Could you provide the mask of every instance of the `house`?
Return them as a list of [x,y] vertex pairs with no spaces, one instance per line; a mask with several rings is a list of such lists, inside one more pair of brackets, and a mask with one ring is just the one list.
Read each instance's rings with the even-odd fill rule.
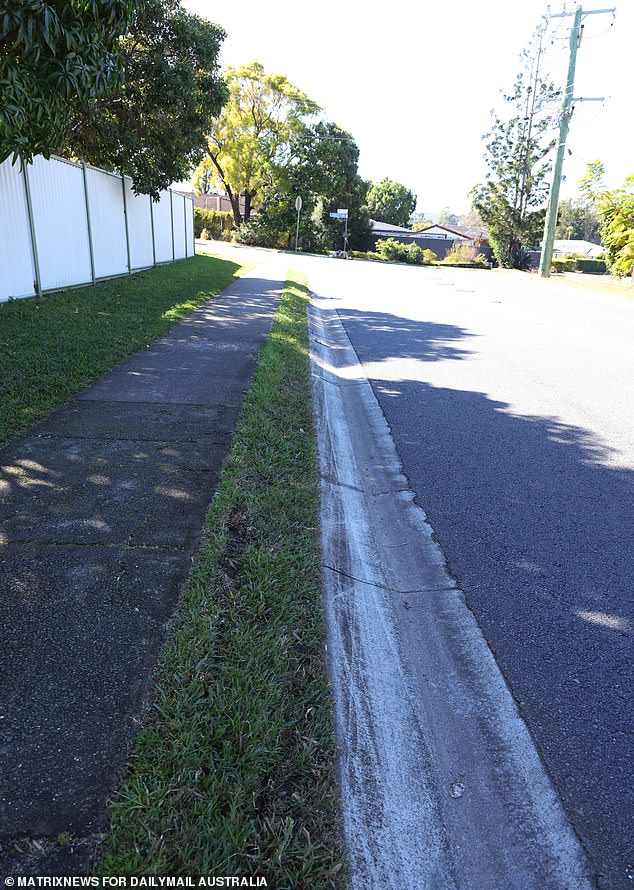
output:
[[441,261],[456,242],[462,242],[475,247],[489,258],[492,252],[489,247],[488,234],[485,228],[470,226],[460,227],[456,226],[448,227],[437,223],[421,232],[377,221],[371,220],[372,225],[371,244],[370,249],[374,250],[377,240],[392,238],[404,244],[414,243],[423,249],[431,249]]
[[593,260],[605,252],[601,244],[596,244],[583,240],[555,240],[553,243],[553,256],[558,257],[570,254],[588,257]]
[[456,225],[449,226],[442,224],[434,224],[418,234],[423,234],[428,238],[465,242],[470,245],[475,247],[488,246],[489,242],[488,232],[485,228],[476,226],[460,226]]
[[[194,206],[206,210],[212,210],[233,213],[230,199],[225,195],[214,194],[196,195],[192,190],[178,190],[179,193],[192,198],[194,202]],[[240,213],[244,214],[245,204],[244,196],[239,196]]]

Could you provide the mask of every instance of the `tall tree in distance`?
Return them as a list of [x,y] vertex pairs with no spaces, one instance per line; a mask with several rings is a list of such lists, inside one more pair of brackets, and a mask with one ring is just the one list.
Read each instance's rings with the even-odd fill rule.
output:
[[183,10],[179,0],[142,0],[129,32],[122,42],[124,80],[120,87],[108,96],[93,102],[73,114],[65,148],[66,152],[90,162],[131,176],[137,192],[155,196],[172,182],[187,178],[204,155],[210,119],[219,114],[228,94],[219,73],[218,55],[225,33],[220,27]]
[[[291,139],[304,125],[305,119],[317,113],[319,106],[282,75],[266,73],[262,65],[256,61],[239,68],[228,68],[224,73],[229,92],[227,102],[219,118],[209,121],[206,166],[212,168],[231,201],[236,226],[249,219],[252,207],[274,183],[280,171],[289,161]],[[240,205],[240,194],[244,195],[244,212]]]
[[367,205],[370,216],[377,221],[400,226],[407,226],[416,206],[417,198],[407,187],[396,181],[385,178],[381,182],[371,184],[367,196]]
[[438,221],[439,224],[447,226],[458,225],[459,221],[458,215],[450,211],[449,208],[444,208],[442,212],[439,214]]
[[583,199],[565,199],[559,202],[556,233],[555,238],[562,240],[583,240],[595,243],[599,240],[599,219],[593,204]]
[[545,79],[542,71],[544,34],[545,24],[537,29],[530,45],[522,54],[523,68],[518,74],[512,91],[504,97],[510,111],[509,116],[500,116],[493,112],[494,122],[491,130],[483,138],[487,139],[485,159],[489,169],[484,183],[476,186],[472,192],[472,202],[487,228],[497,262],[503,266],[517,267],[522,265],[522,247],[539,241],[543,230],[544,206],[548,192],[547,175],[550,167],[546,158],[554,143],[550,135],[556,115],[556,107],[550,105],[558,94],[551,83]]
[[66,0],[27,1],[3,3],[0,12],[0,84],[2,92],[0,107],[0,163],[11,156],[28,163],[36,153],[48,157],[62,146],[69,126],[71,108],[108,95],[120,82],[122,67],[120,37],[126,33],[139,2],[135,0],[83,0],[77,3]]

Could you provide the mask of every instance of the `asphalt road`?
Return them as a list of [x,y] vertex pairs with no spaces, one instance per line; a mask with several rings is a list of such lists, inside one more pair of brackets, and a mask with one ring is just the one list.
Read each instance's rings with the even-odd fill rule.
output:
[[317,295],[338,300],[337,309],[390,426],[405,473],[434,530],[448,563],[502,670],[573,825],[593,865],[599,888],[632,887],[632,721],[631,666],[634,500],[631,496],[634,478],[634,301],[530,278],[521,273],[411,268],[304,258],[301,262]]

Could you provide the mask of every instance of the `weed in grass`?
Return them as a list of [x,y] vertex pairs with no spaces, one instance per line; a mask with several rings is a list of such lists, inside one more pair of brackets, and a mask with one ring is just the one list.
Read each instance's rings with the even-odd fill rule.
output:
[[318,524],[318,478],[312,412],[306,318],[307,288],[299,281],[289,279],[244,405],[236,436],[208,517],[196,563],[183,598],[173,634],[160,659],[153,702],[110,812],[111,833],[104,847],[100,870],[107,874],[204,874],[265,875],[271,888],[345,887],[334,770],[335,752],[323,655]]
[[64,401],[123,359],[142,348],[227,285],[242,272],[241,267],[225,259],[208,256],[195,257],[142,272],[129,277],[27,300],[13,300],[0,305],[0,444],[24,431],[47,411]]

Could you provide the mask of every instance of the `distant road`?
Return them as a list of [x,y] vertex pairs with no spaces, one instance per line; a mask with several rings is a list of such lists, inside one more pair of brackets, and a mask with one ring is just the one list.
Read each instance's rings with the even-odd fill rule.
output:
[[301,261],[315,293],[338,300],[338,311],[390,426],[406,474],[508,682],[572,822],[592,862],[600,888],[631,887],[633,806],[631,768],[634,761],[631,683],[634,569],[634,301],[539,280],[519,273],[413,268],[306,258]]

